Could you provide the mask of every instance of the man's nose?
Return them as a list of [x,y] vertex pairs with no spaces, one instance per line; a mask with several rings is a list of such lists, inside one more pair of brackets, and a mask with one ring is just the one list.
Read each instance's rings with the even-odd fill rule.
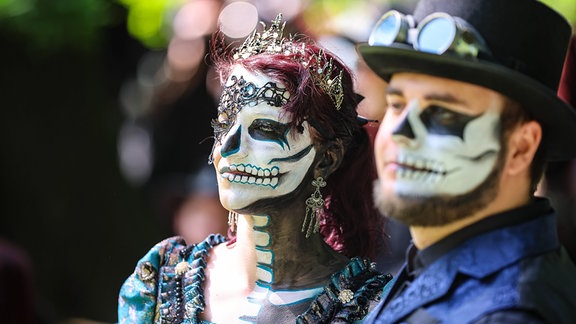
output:
[[408,112],[400,122],[394,129],[392,133],[393,137],[404,137],[410,139],[415,139],[416,137],[411,124],[408,117],[410,112]]

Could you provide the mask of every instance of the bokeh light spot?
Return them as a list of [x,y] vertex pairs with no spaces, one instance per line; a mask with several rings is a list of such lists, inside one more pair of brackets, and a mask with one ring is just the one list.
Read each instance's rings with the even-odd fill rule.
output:
[[233,38],[241,38],[245,37],[253,31],[258,23],[258,12],[256,8],[253,4],[246,2],[240,2],[232,2],[222,9],[219,18],[222,32],[227,36]]
[[190,2],[182,6],[174,17],[173,28],[175,37],[183,39],[193,39],[208,35],[215,31],[216,27],[217,19],[220,6],[215,0],[198,0],[196,1]]

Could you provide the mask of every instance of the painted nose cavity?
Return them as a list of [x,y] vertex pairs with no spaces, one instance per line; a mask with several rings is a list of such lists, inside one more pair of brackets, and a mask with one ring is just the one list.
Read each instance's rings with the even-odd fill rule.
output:
[[404,119],[399,123],[393,131],[392,134],[398,136],[403,136],[409,139],[415,139],[416,137],[412,127],[409,121],[408,115],[406,115]]
[[241,139],[241,125],[235,132],[235,133],[225,139],[220,151],[222,157],[226,157],[238,152],[240,147]]

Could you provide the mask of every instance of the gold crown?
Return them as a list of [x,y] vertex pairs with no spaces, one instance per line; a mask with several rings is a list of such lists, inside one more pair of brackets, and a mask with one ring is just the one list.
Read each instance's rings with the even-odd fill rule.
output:
[[234,50],[233,58],[237,60],[247,58],[253,55],[262,54],[277,54],[282,52],[284,40],[283,33],[286,22],[281,24],[282,15],[278,14],[275,20],[274,19],[268,31],[264,22],[259,22],[263,27],[263,33],[258,33],[255,29],[251,35],[245,39],[242,45]]
[[[324,92],[330,96],[338,111],[341,107],[343,99],[342,76],[344,71],[337,72],[334,67],[331,57],[327,62],[323,52],[321,50],[318,55],[314,55],[313,58],[316,62],[310,68],[311,73],[316,82]],[[338,73],[333,79],[332,76],[335,72]]]
[[242,45],[234,50],[233,57],[236,60],[244,59],[254,55],[263,54],[282,54],[293,57],[297,61],[308,68],[315,82],[324,92],[330,96],[338,111],[341,107],[343,97],[342,78],[343,72],[336,69],[331,58],[327,59],[323,50],[304,61],[307,56],[305,54],[305,44],[301,43],[299,46],[293,42],[292,34],[288,39],[283,35],[286,22],[282,22],[282,14],[278,14],[276,18],[272,21],[270,28],[266,29],[265,23],[261,22],[264,30],[260,33],[255,30],[250,36],[246,38]]

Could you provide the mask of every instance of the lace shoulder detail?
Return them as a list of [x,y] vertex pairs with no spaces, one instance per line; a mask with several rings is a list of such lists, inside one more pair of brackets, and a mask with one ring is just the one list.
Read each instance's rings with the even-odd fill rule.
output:
[[313,323],[349,323],[363,319],[367,314],[370,307],[370,303],[379,301],[384,287],[393,277],[389,274],[384,275],[378,272],[375,268],[374,264],[367,260],[363,260],[359,258],[353,258],[345,268],[331,276],[330,282],[325,286],[323,291],[312,303],[305,313],[297,317],[296,323],[300,324]]
[[201,243],[184,246],[171,250],[171,253],[166,256],[165,265],[160,269],[158,287],[158,293],[155,314],[156,312],[156,318],[154,323],[170,324],[183,323],[208,323],[199,319],[198,314],[204,310],[204,289],[203,284],[205,276],[206,259],[210,251],[213,247],[226,241],[225,237],[219,234],[211,234]]
[[180,237],[171,237],[160,242],[150,249],[146,255],[138,261],[137,265],[134,271],[126,280],[122,286],[119,294],[118,307],[118,321],[120,324],[129,323],[135,323],[140,324],[147,323],[153,323],[156,319],[156,303],[161,270],[166,265],[175,262],[174,257],[182,249],[186,246],[185,241]]

